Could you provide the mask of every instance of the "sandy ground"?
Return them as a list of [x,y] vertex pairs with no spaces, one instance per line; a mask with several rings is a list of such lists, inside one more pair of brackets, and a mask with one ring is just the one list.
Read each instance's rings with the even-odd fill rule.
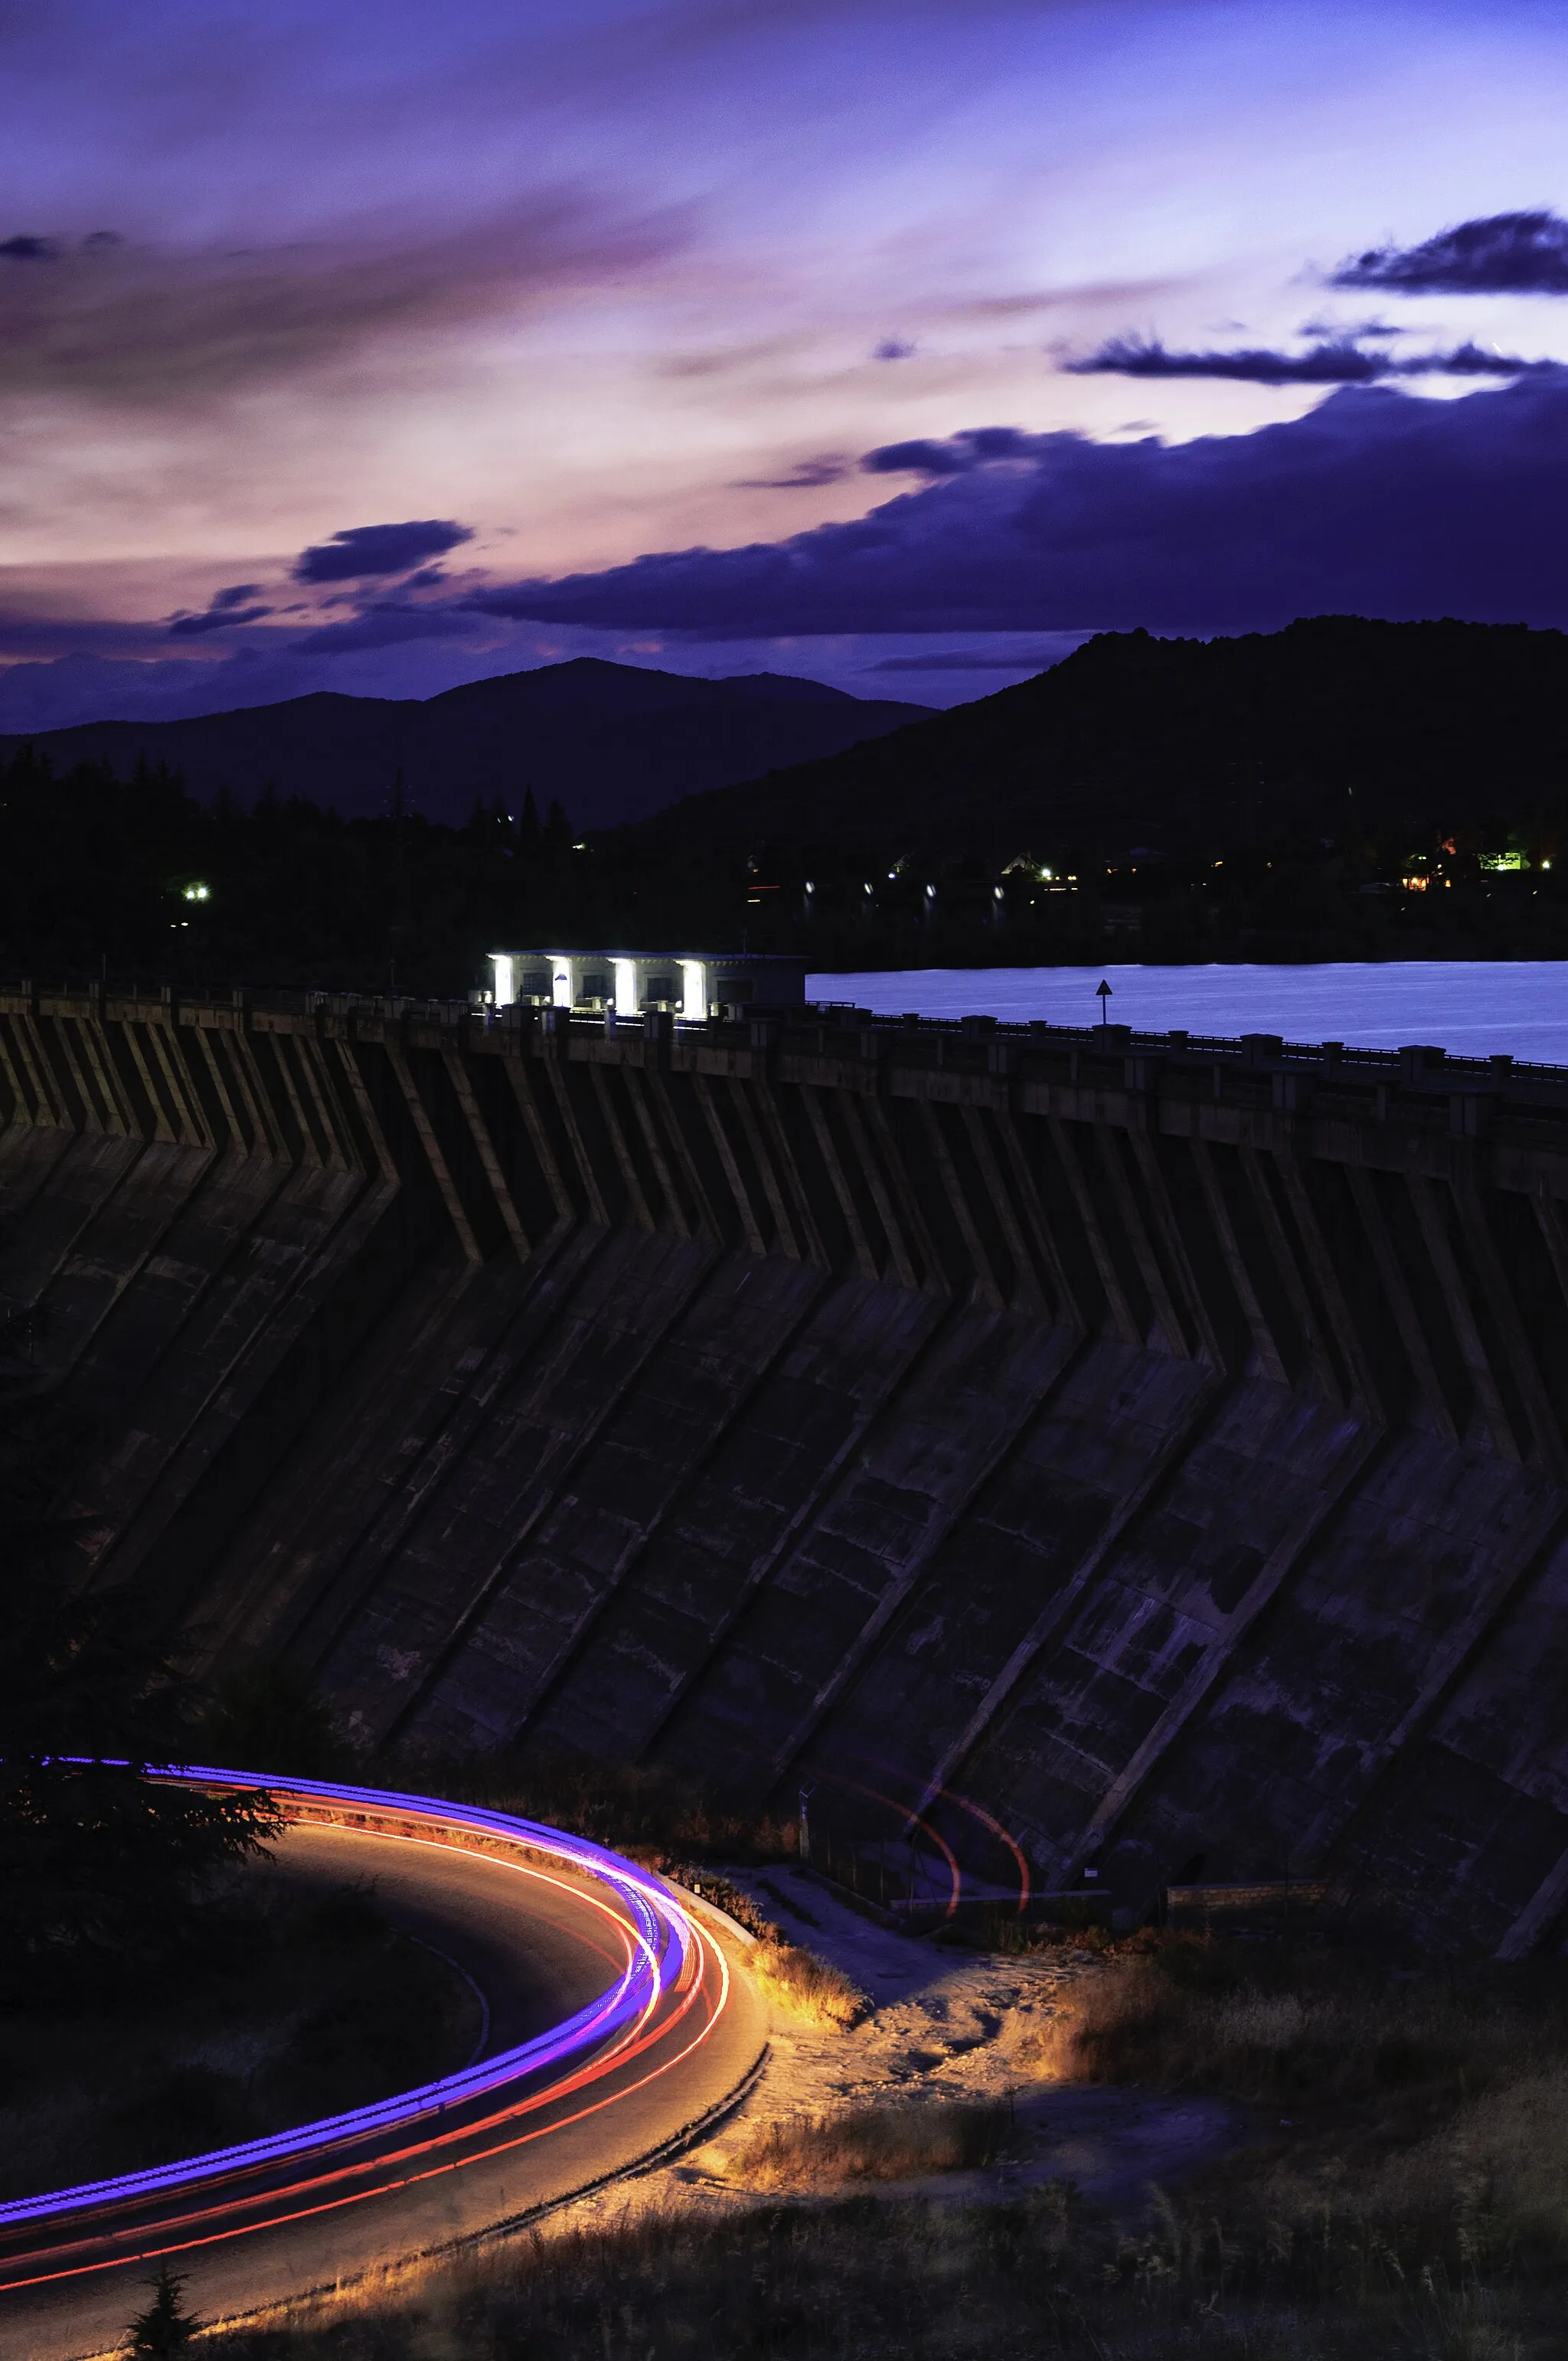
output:
[[1017,2128],[1003,2159],[982,2170],[940,2174],[917,2182],[870,2184],[890,2196],[918,2192],[965,2203],[999,2201],[1053,2179],[1073,2182],[1085,2198],[1130,2217],[1145,2210],[1152,2185],[1171,2180],[1246,2139],[1253,2128],[1239,2110],[1217,2100],[1043,2081],[1042,2036],[1050,2020],[1070,2005],[1073,1984],[1099,1971],[1093,1953],[1065,1947],[1025,1953],[981,1952],[890,1931],[861,1916],[807,1872],[774,1869],[725,1871],[789,1937],[840,1967],[872,1999],[872,2013],[850,2032],[811,2030],[782,2010],[773,2011],[767,2064],[744,2103],[709,2142],[678,2160],[567,2209],[571,2228],[607,2225],[650,2204],[710,2213],[757,2202],[753,2194],[727,2178],[727,2162],[751,2136],[773,2124],[873,2103],[1012,2098]]

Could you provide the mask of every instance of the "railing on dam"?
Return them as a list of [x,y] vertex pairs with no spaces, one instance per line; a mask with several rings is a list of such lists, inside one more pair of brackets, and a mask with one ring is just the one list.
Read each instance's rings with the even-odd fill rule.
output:
[[329,994],[213,996],[32,983],[0,989],[0,1357],[77,1441],[64,1506],[85,1581],[128,1585],[221,1662],[284,1652],[321,1681],[367,1744],[615,1756],[786,1799],[803,1775],[895,1799],[975,1873],[1005,1838],[1038,1890],[1065,1891],[1092,1861],[1121,1908],[1139,1910],[1200,1853],[1216,1883],[1353,1873],[1450,1932],[1520,1951],[1552,1936],[1568,1892],[1568,1071],[1443,1055],[989,1022],[890,1022],[834,1006],[695,1026]]

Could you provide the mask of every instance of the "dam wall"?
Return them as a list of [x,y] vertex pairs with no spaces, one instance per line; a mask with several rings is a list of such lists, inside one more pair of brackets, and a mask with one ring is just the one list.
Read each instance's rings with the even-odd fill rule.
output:
[[662,1763],[794,1812],[797,1797],[891,1832],[917,1806],[977,1882],[1061,1886],[1094,1866],[1122,1908],[1140,1913],[1166,1881],[1334,1876],[1456,1942],[1516,1956],[1562,1941],[1568,1902],[1568,1071],[1400,1052],[990,1024],[883,1023],[850,1009],[689,1026],[330,995],[210,1000],[0,989],[0,1379],[65,1455],[59,1505],[87,1585],[132,1586],[148,1616],[222,1667],[281,1654],[313,1673],[366,1743]]

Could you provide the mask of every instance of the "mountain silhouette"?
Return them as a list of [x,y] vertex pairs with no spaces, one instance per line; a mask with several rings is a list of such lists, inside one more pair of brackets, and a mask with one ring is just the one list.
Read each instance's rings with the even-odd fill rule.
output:
[[387,812],[400,770],[407,805],[434,820],[463,822],[477,796],[518,809],[530,787],[541,809],[558,797],[577,829],[636,821],[682,797],[830,753],[926,715],[930,708],[894,700],[863,700],[816,681],[768,673],[710,680],[586,658],[466,685],[424,700],[367,698],[325,692],[235,711],[171,721],[103,721],[0,739],[0,752],[32,744],[63,771],[84,760],[104,761],[126,776],[141,757],[181,774],[191,794],[208,801],[225,789],[247,806],[270,785],[280,796],[300,796],[352,817]]
[[1476,827],[1568,806],[1568,636],[1558,631],[1444,620],[1406,623],[1325,615],[1273,632],[1201,641],[1155,638],[1143,631],[1098,635],[1044,675],[785,773],[689,798],[653,824],[671,841],[968,848],[1003,856],[1028,846],[1044,859],[1117,859],[1143,851],[1187,859],[1301,833],[1341,841],[1406,830],[1414,844],[1434,827]]

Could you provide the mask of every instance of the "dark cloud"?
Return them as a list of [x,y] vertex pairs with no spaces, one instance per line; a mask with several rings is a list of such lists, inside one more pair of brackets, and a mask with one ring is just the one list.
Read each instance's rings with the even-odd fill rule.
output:
[[916,348],[913,343],[895,336],[888,336],[880,341],[873,350],[873,357],[879,361],[893,362],[912,357]]
[[1568,295],[1568,222],[1550,210],[1503,213],[1461,223],[1418,245],[1402,248],[1391,244],[1346,259],[1332,275],[1330,283],[1343,287],[1376,287],[1413,293],[1537,292]]
[[294,580],[312,585],[396,575],[416,566],[423,559],[436,557],[474,538],[472,530],[453,521],[427,520],[351,528],[335,533],[328,543],[303,550],[292,569]]
[[57,243],[51,239],[31,235],[15,235],[0,242],[0,258],[20,261],[43,261],[56,259],[59,250]]
[[522,582],[467,598],[477,610],[553,624],[678,631],[716,639],[806,633],[931,632],[1148,628],[1169,632],[1274,629],[1301,613],[1349,611],[1398,619],[1447,614],[1557,624],[1568,620],[1568,584],[1558,554],[1568,533],[1568,368],[1552,368],[1499,389],[1438,402],[1376,387],[1340,389],[1305,417],[1247,434],[1181,443],[1098,444],[1079,434],[991,429],[874,451],[864,463],[872,472],[920,472],[932,480],[851,522],[828,524],[776,543],[650,555],[600,574]]
[[866,455],[860,465],[868,473],[923,473],[938,478],[966,473],[975,467],[1029,455],[1036,440],[1021,430],[997,427],[962,432],[944,440],[920,439],[883,446]]
[[827,454],[801,461],[785,475],[772,478],[738,479],[737,489],[814,489],[839,481],[853,471],[853,462],[839,455]]
[[1173,352],[1156,340],[1126,336],[1110,339],[1090,357],[1063,364],[1069,374],[1112,373],[1144,379],[1222,379],[1269,384],[1353,385],[1433,374],[1517,376],[1557,365],[1489,352],[1469,341],[1452,349],[1399,357],[1345,336],[1319,342],[1299,354],[1266,348]]
[[174,638],[192,638],[260,620],[271,615],[274,609],[265,604],[230,612],[208,610],[200,613],[177,615],[169,624],[169,634]]
[[257,621],[270,616],[274,610],[269,605],[247,603],[255,600],[262,586],[248,583],[226,587],[214,593],[206,610],[197,613],[179,612],[169,621],[170,637],[190,638]]
[[1373,318],[1353,326],[1328,317],[1314,317],[1300,324],[1297,332],[1299,336],[1317,339],[1359,341],[1366,340],[1376,341],[1400,337],[1411,332],[1406,326]]

